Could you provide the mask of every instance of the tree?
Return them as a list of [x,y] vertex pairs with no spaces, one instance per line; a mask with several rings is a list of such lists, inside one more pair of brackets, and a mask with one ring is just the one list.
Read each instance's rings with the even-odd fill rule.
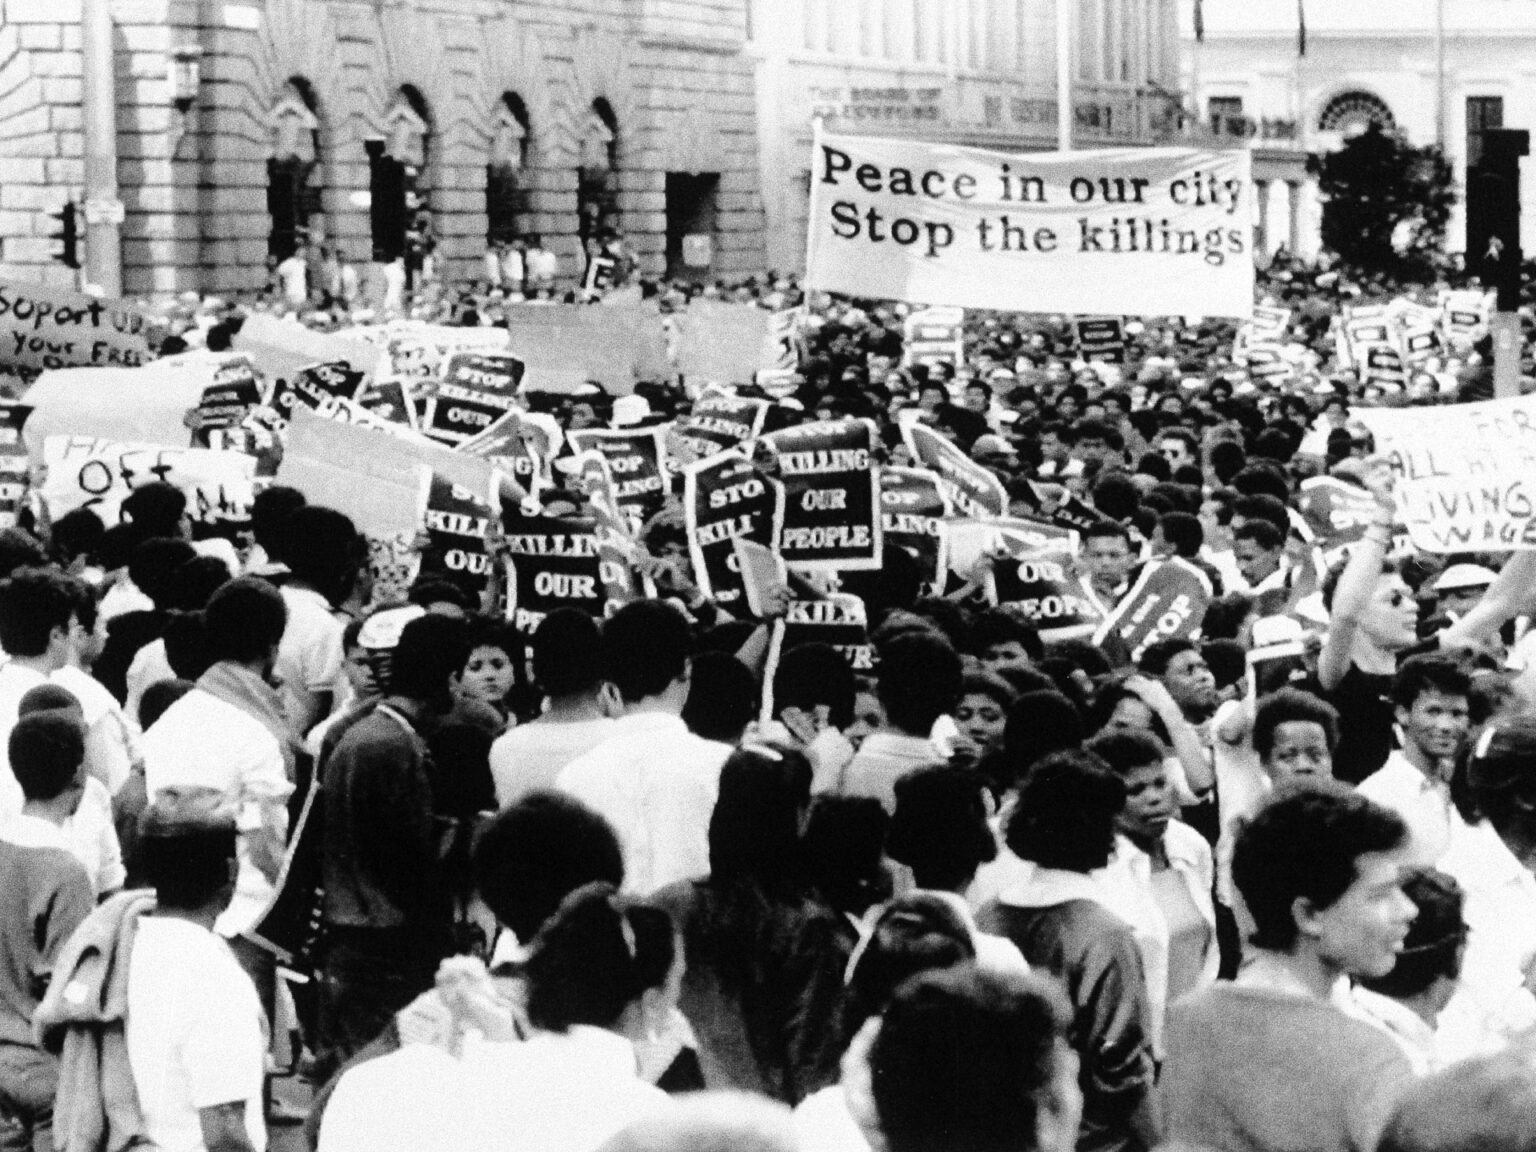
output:
[[1450,208],[1456,199],[1451,168],[1438,146],[1415,147],[1374,121],[1366,131],[1348,140],[1339,150],[1323,156],[1317,165],[1323,209],[1321,231],[1322,245],[1338,254],[1346,264],[1362,272],[1418,281],[1430,280],[1441,263]]

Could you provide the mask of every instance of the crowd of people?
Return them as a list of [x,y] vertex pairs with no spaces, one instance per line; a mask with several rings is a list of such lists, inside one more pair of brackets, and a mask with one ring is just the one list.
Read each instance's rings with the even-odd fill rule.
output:
[[[986,599],[987,556],[925,588],[914,556],[889,542],[882,571],[797,582],[795,595],[858,595],[875,667],[856,670],[836,646],[811,641],[765,658],[788,589],[749,611],[705,596],[687,557],[676,490],[638,535],[657,594],[597,617],[559,608],[524,635],[464,586],[429,575],[402,589],[375,582],[366,538],[346,516],[278,483],[258,491],[247,522],[193,533],[184,491],[158,480],[133,490],[112,526],[85,508],[54,520],[24,511],[0,544],[0,1147],[73,1151],[255,1152],[296,1119],[315,1152],[502,1147],[542,1152],[1053,1152],[1110,1150],[1416,1152],[1536,1149],[1536,659],[1536,553],[1423,554],[1400,536],[1397,477],[1352,415],[1360,406],[1448,404],[1492,395],[1487,340],[1449,341],[1396,384],[1363,381],[1335,359],[1339,308],[1398,295],[1398,287],[1280,258],[1259,279],[1264,304],[1288,309],[1285,374],[1255,377],[1232,352],[1233,325],[1174,318],[1129,323],[1114,357],[1086,360],[1066,318],[968,315],[961,356],[928,366],[904,357],[901,305],[815,299],[774,275],[733,286],[644,285],[671,308],[700,293],[801,311],[798,362],[772,389],[742,380],[735,394],[771,398],[784,423],[855,415],[875,421],[887,464],[911,463],[901,424],[926,423],[996,475],[1026,520],[1072,498],[1092,510],[1071,574],[1085,604],[1112,613],[1145,565],[1176,555],[1203,571],[1214,593],[1199,628],[1126,657]],[[1304,535],[1295,514],[1301,480],[1320,474],[1353,486],[1373,510],[1361,535],[1338,549]],[[553,406],[566,429],[685,416],[698,391],[660,381],[638,386],[639,410],[597,389]],[[186,301],[166,311],[168,350],[226,346],[241,309]],[[438,322],[494,324],[502,286],[450,291],[428,284],[412,314]],[[271,1081],[296,1070],[315,1087],[307,1116],[291,1116]],[[579,512],[589,494],[557,469],[542,502]],[[304,294],[295,311],[327,327],[343,306]]]

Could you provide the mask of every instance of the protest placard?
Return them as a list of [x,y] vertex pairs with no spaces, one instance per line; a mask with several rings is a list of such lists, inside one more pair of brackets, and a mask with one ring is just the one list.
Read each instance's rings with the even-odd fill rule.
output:
[[954,517],[947,522],[946,528],[949,539],[949,570],[962,578],[970,578],[982,558],[1027,554],[1042,556],[1071,557],[1078,549],[1078,534],[1053,524],[1017,517]]
[[416,402],[410,382],[403,379],[390,378],[368,381],[360,388],[356,396],[356,403],[365,410],[388,422],[400,424],[415,429],[419,426]]
[[448,354],[442,369],[442,378],[445,382],[463,387],[504,395],[515,394],[525,374],[526,366],[521,359],[508,353],[491,353],[468,351],[456,351]]
[[1385,454],[1399,474],[1398,494],[1399,516],[1416,548],[1433,552],[1536,549],[1536,397],[1512,398],[1428,408],[1356,408],[1352,414],[1372,432],[1378,453]]
[[30,461],[22,430],[31,411],[30,405],[0,400],[0,528],[13,526],[20,503],[26,491],[29,480]]
[[1014,533],[999,533],[1000,552],[990,570],[984,591],[989,602],[1010,608],[1035,625],[1045,640],[1074,638],[1091,635],[1102,621],[1097,607],[1084,592],[1073,568],[1070,555],[1057,550],[1042,550],[1025,546]]
[[641,524],[661,508],[668,492],[665,449],[666,428],[660,426],[632,429],[597,429],[573,430],[567,436],[576,451],[596,450],[603,455],[611,472],[614,502],[625,517],[632,531],[638,531]]
[[557,446],[552,443],[546,430],[537,424],[530,414],[512,409],[477,436],[458,445],[457,450],[461,453],[487,460],[512,477],[526,492],[537,493],[551,483],[550,461]]
[[941,363],[957,368],[962,364],[964,357],[964,308],[940,306],[912,311],[903,322],[903,365],[908,366],[919,364],[930,366]]
[[614,286],[617,276],[618,262],[611,257],[593,256],[588,260],[583,282],[583,290],[590,297],[601,296]]
[[428,397],[422,422],[423,430],[431,438],[450,444],[462,443],[485,431],[510,411],[522,408],[522,403],[513,395],[442,381],[425,380],[416,382]]
[[27,426],[27,440],[34,460],[40,460],[43,441],[51,435],[87,435],[120,442],[176,445],[189,443],[186,412],[197,405],[205,388],[211,384],[218,359],[206,355],[176,363],[154,362],[143,368],[68,368],[43,372],[27,391],[25,400],[35,408]]
[[570,393],[595,380],[612,396],[630,394],[637,380],[659,380],[669,377],[660,316],[654,307],[636,305],[604,307],[557,304],[525,304],[506,307],[509,349],[527,364],[522,389],[537,392]]
[[766,721],[774,717],[773,685],[783,653],[807,643],[829,644],[841,654],[855,673],[868,676],[874,672],[874,652],[868,636],[866,607],[858,596],[834,594],[819,600],[790,600],[784,616],[774,620],[770,630],[768,650],[764,668],[762,718]]
[[944,435],[916,422],[906,422],[902,427],[904,440],[915,463],[937,475],[945,498],[955,512],[970,516],[1000,516],[1006,514],[1009,503],[1007,491],[995,474],[969,457]]
[[1096,632],[1094,641],[1117,665],[1134,664],[1149,645],[1158,640],[1190,637],[1198,632],[1213,595],[1209,579],[1203,571],[1180,557],[1147,563],[1134,585]]
[[1330,476],[1317,476],[1301,481],[1298,499],[1299,512],[1321,548],[1327,551],[1353,543],[1360,538],[1375,516],[1378,506],[1374,497],[1362,487]]
[[655,597],[657,592],[642,563],[644,556],[628,519],[616,501],[614,478],[607,459],[598,449],[586,449],[560,461],[556,467],[572,476],[575,486],[586,495],[587,506],[583,514],[591,519],[597,544],[599,581],[604,600],[604,614],[608,615],[624,604],[643,596]]
[[478,490],[455,484],[450,478],[434,471],[431,477],[423,523],[430,542],[422,557],[421,572],[445,578],[478,599],[490,581],[492,561],[487,546],[487,530],[498,512],[500,479],[493,475],[487,488]]
[[89,436],[49,435],[41,447],[47,471],[41,490],[50,518],[55,520],[78,508],[89,507],[110,526],[118,522],[121,503],[132,490],[150,482],[163,481],[180,488],[187,495],[189,517],[203,523],[248,520],[255,472],[255,458],[238,453],[196,448],[125,443]]
[[419,464],[449,478],[456,484],[474,491],[488,491],[495,468],[490,460],[458,452],[420,436],[407,438],[382,429],[338,421],[298,408],[287,430],[287,450],[277,476],[278,482],[286,485],[290,458],[297,456],[326,462],[359,475],[403,478],[411,467]]
[[688,465],[684,470],[684,514],[695,583],[704,594],[727,605],[742,599],[741,582],[732,540],[741,535],[775,551],[779,549],[785,514],[784,487],[766,477],[741,452],[734,449]]
[[522,508],[504,502],[502,515],[508,559],[508,618],[520,632],[532,633],[547,614],[559,607],[575,607],[599,617],[607,614],[601,568],[602,562],[594,522],[590,518],[562,517],[526,513]]
[[742,398],[720,390],[707,389],[694,404],[690,413],[675,424],[673,439],[682,442],[681,451],[698,459],[704,459],[726,449],[734,448],[761,435],[772,402],[756,398]]
[[948,570],[948,534],[944,520],[949,510],[943,496],[938,476],[929,470],[888,465],[880,470],[882,525],[886,546],[900,546],[916,557],[923,585],[922,595],[941,595]]
[[270,380],[290,378],[304,367],[319,363],[342,363],[361,376],[371,375],[380,364],[380,350],[364,340],[316,330],[295,321],[285,320],[257,311],[247,316],[233,342],[235,350],[247,353],[260,371]]
[[1284,307],[1256,305],[1253,310],[1252,318],[1247,326],[1258,340],[1277,341],[1281,339],[1289,326],[1293,310]]
[[879,435],[872,421],[852,418],[792,426],[763,438],[761,443],[774,452],[785,493],[785,510],[780,552],[787,564],[809,569],[858,571],[880,568],[882,555],[882,523],[878,473],[874,458]]
[[332,416],[341,402],[352,400],[363,385],[364,375],[341,361],[305,365],[287,376],[273,380],[269,385],[264,403],[282,422],[291,419],[296,406]]
[[772,314],[754,305],[697,299],[676,316],[678,332],[677,370],[689,382],[751,383],[759,369],[774,366],[775,361],[765,358],[764,351],[770,336]]
[[1361,376],[1363,384],[1384,387],[1390,390],[1399,390],[1406,384],[1406,372],[1401,354],[1395,346],[1373,345],[1365,348],[1361,368]]
[[1441,299],[1441,324],[1448,338],[1454,338],[1470,342],[1476,339],[1485,328],[1492,308],[1491,294],[1476,290],[1455,290],[1444,293]]
[[1252,188],[1250,154],[1245,150],[1219,152],[1180,148],[1115,148],[1033,154],[1003,153],[951,144],[818,133],[812,146],[806,283],[809,287],[863,297],[1029,312],[1162,316],[1180,314],[1247,318],[1253,306],[1254,263],[1251,248]]
[[197,406],[199,429],[229,428],[240,423],[249,411],[261,401],[261,388],[254,367],[248,357],[241,353],[226,356],[214,371],[213,380],[203,391]]
[[1076,320],[1074,325],[1079,356],[1086,361],[1098,361],[1116,364],[1124,363],[1125,354],[1125,332],[1122,318],[1117,316],[1103,317],[1083,317]]
[[100,299],[80,293],[0,280],[0,367],[28,377],[39,371],[72,367],[137,367],[152,359],[147,338],[148,323],[143,313],[123,301]]

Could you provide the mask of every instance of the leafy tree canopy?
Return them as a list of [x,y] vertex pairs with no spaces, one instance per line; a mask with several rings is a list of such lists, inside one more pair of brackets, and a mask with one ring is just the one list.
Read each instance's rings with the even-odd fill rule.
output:
[[1318,161],[1319,190],[1323,203],[1321,238],[1324,246],[1336,253],[1347,265],[1366,273],[1385,274],[1399,279],[1427,281],[1444,261],[1443,250],[1449,211],[1456,199],[1451,167],[1438,146],[1415,147],[1373,122],[1370,127]]

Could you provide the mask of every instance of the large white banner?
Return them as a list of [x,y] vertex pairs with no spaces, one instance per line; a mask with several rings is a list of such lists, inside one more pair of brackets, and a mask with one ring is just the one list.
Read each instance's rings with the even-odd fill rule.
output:
[[1355,408],[1351,414],[1372,432],[1377,452],[1386,456],[1399,474],[1399,515],[1416,548],[1437,553],[1536,549],[1536,396],[1424,408]]
[[818,133],[813,145],[807,265],[807,286],[852,295],[935,304],[1032,312],[1143,315],[1192,314],[1246,318],[1251,314],[1254,282],[1251,165],[1248,151],[1214,152],[1183,148],[1122,148],[1063,153],[1013,154],[953,145]]

